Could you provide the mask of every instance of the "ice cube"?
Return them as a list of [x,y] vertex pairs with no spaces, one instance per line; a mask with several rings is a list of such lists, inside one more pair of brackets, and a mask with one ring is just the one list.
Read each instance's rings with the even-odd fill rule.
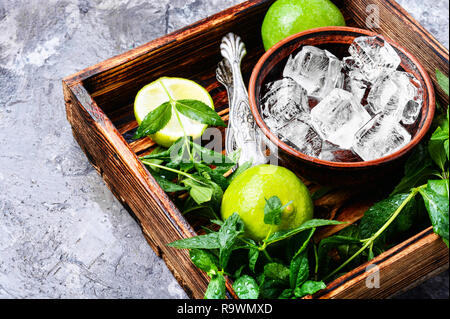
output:
[[275,118],[271,117],[266,117],[268,118],[264,118],[264,121],[267,126],[272,132],[276,132],[278,129],[280,125],[280,121],[277,121]]
[[304,46],[300,52],[295,57],[291,55],[288,60],[283,73],[283,77],[288,77],[293,79],[306,90],[309,96],[320,100],[328,94],[334,87],[342,87],[343,83],[342,64],[335,56],[326,50],[322,50],[312,46]]
[[390,75],[378,80],[374,85],[368,96],[368,109],[375,114],[380,113],[390,114],[394,115],[397,119],[405,124],[412,124],[417,120],[422,106],[423,92],[421,85],[411,74],[400,71],[395,71]]
[[395,117],[384,114],[378,114],[356,133],[354,142],[353,149],[363,160],[368,161],[377,159],[393,153],[402,148],[410,142],[411,136],[405,128],[398,123]]
[[302,121],[295,119],[287,124],[278,131],[281,140],[291,145],[299,151],[306,155],[313,157],[316,157],[320,154],[322,146],[322,140],[318,134],[307,124]]
[[335,156],[334,153],[340,149],[338,146],[331,143],[327,141],[323,141],[322,145],[322,149],[320,154],[318,158],[324,160],[333,162],[337,161]]
[[407,101],[405,105],[401,114],[401,122],[406,125],[413,124],[418,118],[422,108],[423,102],[423,89],[420,82],[410,73],[405,73],[409,80],[406,86],[407,87],[405,91],[407,92],[405,95]]
[[345,149],[351,148],[353,141],[353,137],[358,130],[371,119],[369,113],[362,107],[360,103],[356,101],[351,93],[342,89],[336,88],[315,107],[311,110],[311,124],[322,138]]
[[367,91],[370,87],[370,82],[366,81],[364,75],[358,70],[351,70],[348,74],[345,79],[344,89],[352,93],[357,101],[361,103],[365,96]]
[[333,162],[359,162],[363,160],[360,157],[350,149],[343,149],[338,146],[331,143],[327,141],[323,141],[322,146],[322,150],[319,156],[319,160],[320,159]]
[[419,116],[422,106],[422,100],[418,101],[419,100],[409,100],[406,104],[404,108],[402,113],[401,122],[406,125],[410,125],[415,123],[415,122]]
[[325,50],[326,54],[330,57],[329,67],[328,67],[324,85],[325,86],[320,93],[319,97],[322,98],[324,97],[335,88],[343,88],[344,82],[344,75],[342,72],[342,62],[329,52]]
[[387,42],[375,36],[373,37],[361,37],[355,38],[349,48],[349,52],[354,60],[353,68],[358,68],[369,82],[374,82],[379,78],[387,75],[395,71],[400,64],[401,60],[394,48]]
[[271,83],[267,86],[268,91],[264,96],[262,100],[262,114],[265,119],[266,124],[273,130],[277,130],[281,126],[295,118],[301,119],[309,116],[310,110],[305,90],[293,80],[289,78],[285,78]]
[[356,64],[355,59],[351,56],[347,56],[342,59],[342,64],[344,71],[348,71],[347,72],[358,69],[358,67]]

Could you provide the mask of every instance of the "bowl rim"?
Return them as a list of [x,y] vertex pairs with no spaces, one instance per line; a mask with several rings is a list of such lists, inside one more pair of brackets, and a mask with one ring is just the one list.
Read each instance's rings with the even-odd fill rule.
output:
[[[435,97],[433,84],[429,75],[418,59],[402,46],[389,38],[376,32],[359,28],[343,26],[326,26],[307,30],[297,33],[286,38],[276,44],[262,55],[253,69],[249,83],[249,102],[252,114],[259,128],[270,141],[287,153],[302,160],[316,165],[337,168],[363,168],[387,163],[397,159],[403,156],[420,143],[430,128],[434,117],[435,109]],[[321,33],[325,31],[338,31],[359,33],[363,35],[372,36],[381,36],[391,45],[402,52],[417,68],[422,77],[425,84],[424,92],[426,91],[429,97],[428,101],[428,105],[423,104],[422,107],[427,106],[428,111],[425,121],[408,144],[399,150],[393,153],[375,160],[359,162],[335,162],[323,160],[303,154],[279,139],[266,125],[258,111],[255,93],[257,79],[265,62],[271,56],[281,47],[299,37],[316,33]]]

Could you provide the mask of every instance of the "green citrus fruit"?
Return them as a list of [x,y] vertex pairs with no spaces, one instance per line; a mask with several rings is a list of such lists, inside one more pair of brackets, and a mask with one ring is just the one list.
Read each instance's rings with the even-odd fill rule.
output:
[[326,26],[345,26],[345,21],[343,15],[335,5],[329,0],[277,0],[269,9],[264,19],[262,26],[262,37],[265,49],[267,50],[280,41],[291,35],[295,34],[302,31],[314,28]]
[[[180,78],[175,78],[163,77],[142,88],[138,93],[135,99],[134,108],[135,117],[139,126],[147,114],[165,102],[169,101],[169,95],[174,100],[190,99],[194,100],[198,100],[204,103],[214,109],[213,101],[209,93],[203,87],[191,80]],[[166,126],[158,132],[149,136],[157,143],[165,147],[169,147],[177,140],[184,135],[183,127],[187,135],[191,136],[195,139],[200,137],[208,126],[193,120],[179,113],[180,122],[174,111],[170,120]],[[180,125],[181,120],[183,128]]]
[[266,203],[266,199],[276,196],[281,200],[282,205],[292,202],[282,213],[282,219],[280,225],[272,226],[272,232],[295,228],[313,217],[313,204],[308,190],[299,178],[291,171],[283,167],[271,165],[258,165],[247,170],[235,178],[225,192],[222,202],[221,211],[221,215],[224,220],[236,212],[237,212],[244,223],[247,236],[257,241],[263,240],[271,229],[271,225],[264,224],[264,208]]

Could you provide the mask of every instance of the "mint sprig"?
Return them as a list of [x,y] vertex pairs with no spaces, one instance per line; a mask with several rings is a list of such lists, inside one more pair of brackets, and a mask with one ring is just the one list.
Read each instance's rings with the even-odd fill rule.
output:
[[[312,294],[325,287],[324,283],[311,278],[314,274],[310,270],[307,251],[311,245],[312,237],[316,228],[322,226],[340,224],[340,222],[325,220],[311,220],[290,231],[276,232],[271,229],[266,239],[258,242],[246,237],[244,230],[244,224],[238,214],[234,214],[224,221],[213,220],[213,222],[221,227],[217,232],[209,230],[207,234],[176,241],[167,245],[180,249],[190,249],[192,262],[210,276],[211,280],[204,298],[223,298],[225,289],[225,275],[235,279],[233,287],[239,298],[244,299],[269,298],[301,298],[308,294]],[[283,205],[280,199],[275,196],[266,200],[264,221],[269,225],[274,226],[280,223],[280,213],[293,202],[289,202]],[[287,238],[297,242],[293,249],[294,253],[289,256],[286,263],[271,257],[267,250],[271,244],[283,240],[287,243]],[[306,229],[305,236],[297,236]],[[273,235],[277,240],[268,241]],[[242,257],[247,256],[248,260],[243,262]],[[238,260],[238,265],[232,265]],[[245,255],[245,250],[249,251]]]
[[138,139],[156,133],[161,130],[167,125],[171,118],[173,113],[176,115],[184,132],[184,129],[179,114],[180,113],[193,120],[203,124],[226,127],[225,123],[213,109],[201,101],[192,99],[174,100],[162,81],[160,83],[167,95],[168,101],[163,103],[155,109],[147,114],[132,139]]

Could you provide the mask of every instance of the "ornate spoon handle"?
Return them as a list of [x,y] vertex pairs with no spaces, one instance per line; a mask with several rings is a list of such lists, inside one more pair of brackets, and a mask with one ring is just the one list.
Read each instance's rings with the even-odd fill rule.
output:
[[[224,85],[227,91],[230,104],[233,99],[233,78],[232,73],[231,66],[228,61],[225,59],[220,62],[216,71],[216,77],[219,82]],[[229,121],[227,131],[226,129],[225,144],[225,148],[226,154],[230,154],[237,150],[236,142],[231,125],[231,121]],[[232,111],[230,106],[230,118]]]
[[241,153],[239,161],[239,165],[252,160],[253,165],[263,164],[269,162],[262,150],[262,144],[263,138],[255,122],[249,106],[247,90],[242,77],[241,68],[241,63],[243,58],[246,54],[245,46],[240,37],[232,33],[228,33],[222,40],[221,47],[221,53],[231,68],[232,78],[232,90],[230,102],[230,113],[229,126],[228,130],[232,129],[232,134],[234,138],[237,149],[241,149]]

